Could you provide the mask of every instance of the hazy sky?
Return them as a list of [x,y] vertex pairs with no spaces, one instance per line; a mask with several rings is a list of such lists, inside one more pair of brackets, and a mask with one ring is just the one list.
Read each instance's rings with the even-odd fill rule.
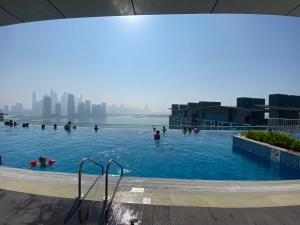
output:
[[272,16],[232,15],[178,15],[168,16],[109,17],[47,21],[0,27],[0,105],[5,104],[11,105],[17,102],[23,102],[27,108],[31,106],[31,94],[34,89],[40,96],[54,89],[60,95],[65,91],[81,95],[95,103],[104,101],[110,104],[124,104],[128,106],[143,108],[146,103],[154,111],[165,111],[173,103],[183,103],[204,100],[219,100],[225,105],[234,105],[237,96],[267,97],[269,93],[300,94],[300,18]]

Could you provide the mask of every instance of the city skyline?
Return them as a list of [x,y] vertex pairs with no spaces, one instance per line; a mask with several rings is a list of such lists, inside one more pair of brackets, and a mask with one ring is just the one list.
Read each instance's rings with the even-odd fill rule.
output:
[[[71,93],[68,93],[64,91],[62,95],[61,95],[56,92],[51,87],[50,93],[39,94],[35,91],[32,92],[31,103],[30,107],[26,108],[23,107],[23,103],[19,102],[8,105],[0,105],[0,111],[9,112],[20,115],[24,113],[44,116],[45,117],[54,116],[59,117],[64,116],[68,116],[72,117],[76,116],[88,118],[89,113],[91,117],[97,117],[97,114],[105,115],[108,111],[109,114],[124,114],[147,113],[151,113],[147,105],[142,109],[127,107],[122,104],[118,106],[113,104],[107,106],[105,102],[94,103],[90,100],[84,98],[81,93],[79,97]],[[70,104],[73,112],[72,113],[68,113],[69,104]],[[73,98],[69,103],[69,97]],[[78,116],[84,114],[88,114],[85,116]]]
[[7,26],[0,29],[0,62],[2,87],[0,97],[0,105],[22,102],[25,109],[30,107],[31,89],[40,93],[53,87],[60,95],[65,91],[79,96],[83,92],[85,97],[94,102],[104,101],[116,105],[123,105],[129,108],[145,109],[146,104],[151,112],[156,113],[162,112],[169,113],[168,108],[172,102],[196,102],[202,99],[210,101],[218,100],[227,105],[234,105],[235,96],[249,96],[267,99],[268,93],[278,93],[299,95],[300,91],[297,84],[300,83],[300,46],[298,42],[300,35],[299,18],[272,16],[244,15],[176,15],[172,16],[137,16],[133,18],[120,17],[89,18],[38,22]]

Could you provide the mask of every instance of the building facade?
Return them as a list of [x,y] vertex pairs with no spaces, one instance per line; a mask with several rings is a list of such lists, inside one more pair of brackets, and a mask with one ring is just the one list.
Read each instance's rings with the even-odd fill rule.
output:
[[57,117],[61,117],[61,103],[56,103],[55,106],[55,116]]
[[295,119],[300,119],[300,96],[290,95],[276,94],[273,94],[269,95],[269,117],[272,118],[276,118]]
[[46,118],[49,117],[51,117],[52,112],[51,107],[51,98],[48,96],[44,96],[43,99],[43,105],[42,116]]
[[201,101],[197,103],[177,104],[173,104],[171,108],[171,115],[169,118],[169,128],[178,128],[196,126],[227,126],[250,125],[264,125],[266,122],[264,116],[265,109],[263,108],[265,104],[265,99],[243,98],[237,98],[237,107],[227,106],[222,106],[220,102],[213,102]]
[[73,94],[68,94],[67,107],[67,116],[71,118],[74,117],[75,117],[75,98]]

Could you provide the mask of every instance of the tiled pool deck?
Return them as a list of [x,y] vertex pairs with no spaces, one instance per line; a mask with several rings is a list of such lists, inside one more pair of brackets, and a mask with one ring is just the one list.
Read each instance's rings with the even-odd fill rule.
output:
[[[175,206],[213,207],[228,208],[289,206],[300,205],[300,180],[282,181],[248,182],[250,181],[213,181],[191,180],[157,179],[147,179],[132,177],[124,177],[121,182],[119,189],[115,197],[115,202]],[[78,181],[77,174],[42,172],[0,166],[0,189],[8,190],[46,196],[74,199],[78,194]],[[90,200],[100,200],[104,195],[104,179],[101,178],[95,187],[86,198]],[[96,176],[92,175],[83,175],[82,184],[82,192],[85,192],[90,184],[94,181]],[[113,190],[117,179],[116,177],[109,177],[109,191]]]

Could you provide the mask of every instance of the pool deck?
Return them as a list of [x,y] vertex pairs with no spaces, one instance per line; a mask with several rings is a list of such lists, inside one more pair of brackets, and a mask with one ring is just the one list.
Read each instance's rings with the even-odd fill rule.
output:
[[[126,204],[130,203],[139,204],[167,206],[211,207],[218,208],[246,208],[292,206],[300,205],[300,180],[282,181],[261,181],[257,182],[247,181],[214,181],[192,180],[158,179],[123,177],[118,190],[113,201]],[[25,193],[30,194],[69,199],[74,199],[78,194],[78,179],[77,174],[44,172],[12,168],[0,166],[0,189]],[[104,195],[104,177],[98,181],[96,187],[88,194],[87,199],[95,201],[101,199]],[[84,174],[82,178],[82,192],[84,193],[93,182],[97,176]],[[116,184],[117,177],[109,177],[109,191],[113,190]]]
[[[108,221],[103,219],[101,208],[101,203],[93,201],[85,201],[79,209],[70,215],[70,209],[74,203],[72,199],[43,196],[10,191],[0,189],[0,225],[22,225],[20,224],[36,225],[40,224],[47,225],[57,225],[61,224],[76,225],[80,224],[99,225],[129,225],[130,218],[136,218],[142,222],[134,224],[145,225],[284,225],[299,225],[300,217],[300,206],[296,206],[257,208],[226,208],[204,207],[169,206],[142,204],[120,204],[112,205],[108,214]],[[90,207],[90,215],[86,221],[85,215]]]

